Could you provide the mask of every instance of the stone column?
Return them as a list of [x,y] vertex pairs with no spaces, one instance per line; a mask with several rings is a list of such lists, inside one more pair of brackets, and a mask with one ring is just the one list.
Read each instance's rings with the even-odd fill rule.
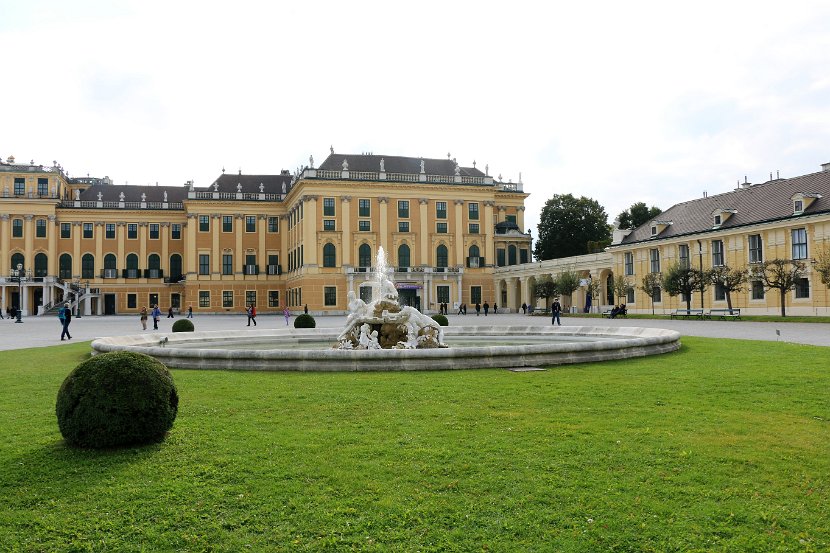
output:
[[236,224],[234,251],[234,262],[233,273],[236,278],[242,278],[242,267],[245,263],[245,258],[243,246],[243,235],[245,231],[245,224],[244,215],[240,214],[236,214],[234,217],[236,221],[235,226]]
[[388,209],[389,197],[378,197],[379,211],[379,246],[384,248],[387,254],[387,258],[391,260],[392,256],[389,254],[388,239],[389,234],[388,221]]
[[[119,221],[116,224],[117,252],[117,264],[116,266],[118,270],[122,270],[126,268],[126,253],[125,249],[126,229],[126,222]],[[118,278],[121,278],[121,273],[117,273]]]
[[72,222],[72,236],[73,244],[72,267],[72,278],[80,277],[81,273],[81,252],[80,243],[82,231],[82,222]]
[[[99,275],[103,268],[103,246],[104,226],[104,222],[94,222],[95,250],[95,262],[98,267]],[[92,276],[97,277],[97,274]]]
[[[351,217],[351,203],[350,205],[351,196],[342,196],[341,201],[342,241],[342,248],[341,257],[343,266],[352,266],[351,253],[353,253]],[[349,290],[353,289],[351,283]]]
[[318,209],[318,197],[314,195],[306,195],[300,200],[307,203],[303,208],[302,242],[303,246],[303,263],[307,266],[318,266],[318,260],[317,221]]
[[[428,224],[428,198],[421,198],[418,200],[419,204],[420,246],[418,254],[419,265],[424,266],[430,265],[429,239],[430,231]],[[421,307],[427,309],[428,304],[426,304]],[[428,296],[428,292],[424,295]]]
[[483,211],[483,231],[485,247],[485,263],[495,267],[496,261],[495,257],[494,236],[494,230],[493,211],[494,201],[482,201]]
[[[147,249],[147,245],[148,223],[143,221],[139,223],[139,232],[138,236],[139,240],[139,269],[148,269]],[[143,277],[143,273],[139,276]]]
[[161,244],[162,248],[161,257],[161,266],[165,274],[169,279],[170,275],[169,250],[169,232],[170,222],[161,222]]
[[34,273],[34,246],[33,248],[35,228],[34,227],[34,215],[27,214],[23,216],[24,218],[24,252],[26,268],[31,268]]
[[198,215],[187,213],[187,219],[182,226],[182,230],[184,233],[185,242],[184,263],[183,271],[189,279],[196,276],[198,272],[196,252],[196,233],[198,229]]
[[267,223],[267,217],[264,213],[257,216],[258,220],[257,238],[258,236],[257,261],[259,269],[259,274],[258,279],[265,279],[267,276],[267,260],[266,245]]
[[219,241],[221,229],[221,215],[217,214],[213,214],[210,219],[212,219],[210,228],[212,239],[211,262],[211,279],[213,279],[213,275],[221,275],[221,253],[219,245]]
[[56,246],[56,241],[59,230],[55,215],[49,215],[47,227],[48,247],[47,275],[52,276],[57,276],[57,264],[59,256]]
[[455,264],[460,267],[464,267],[465,244],[464,241],[463,216],[463,208],[464,200],[458,199],[454,200],[455,206],[455,211],[454,215],[455,219],[455,227],[454,231],[455,237],[454,241],[455,251]]
[[524,226],[524,218],[525,206],[517,206],[517,224],[523,233],[527,230]]
[[[11,233],[10,224],[10,218],[9,214],[2,214],[0,217],[0,275],[7,276],[10,271],[10,239]],[[5,307],[5,302],[2,306]]]

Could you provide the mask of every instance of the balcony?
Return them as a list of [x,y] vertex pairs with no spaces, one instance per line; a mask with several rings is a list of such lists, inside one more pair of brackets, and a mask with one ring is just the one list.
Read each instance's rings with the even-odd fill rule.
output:
[[118,270],[114,268],[108,269],[102,269],[100,275],[102,279],[114,279],[118,278]]
[[267,265],[267,274],[270,275],[281,275],[282,273],[281,265],[269,265],[271,264]]
[[136,279],[141,277],[141,269],[122,269],[122,278],[129,279]]
[[151,279],[158,279],[163,278],[163,269],[144,269],[144,278]]
[[243,265],[242,270],[243,275],[257,275],[259,274],[259,270],[258,265],[254,264],[249,264],[247,265]]

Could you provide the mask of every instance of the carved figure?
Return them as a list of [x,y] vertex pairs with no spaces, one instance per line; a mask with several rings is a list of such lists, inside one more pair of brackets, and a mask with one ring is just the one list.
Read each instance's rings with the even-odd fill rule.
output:
[[163,194],[163,200],[165,203],[168,202],[168,194],[166,190],[165,190]]
[[97,199],[99,202],[102,201],[102,192],[99,191],[97,195]]
[[74,198],[76,201],[80,200],[80,191],[79,189],[75,189],[74,192]]
[[381,158],[380,163],[380,172],[385,172],[385,162],[384,158]]
[[425,173],[425,163],[423,159],[421,160],[420,161],[420,171],[421,173]]
[[119,200],[120,202],[124,202],[125,198],[123,191],[119,193]]
[[348,163],[346,159],[344,159],[342,163],[342,170],[344,171],[348,171],[349,167],[348,168]]
[[141,200],[142,202],[146,202],[146,195],[147,194],[143,193],[141,195]]

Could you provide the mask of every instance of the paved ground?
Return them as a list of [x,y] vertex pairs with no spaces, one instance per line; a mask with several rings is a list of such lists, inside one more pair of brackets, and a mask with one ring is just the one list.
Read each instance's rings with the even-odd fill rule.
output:
[[[678,330],[682,335],[731,338],[767,341],[783,341],[824,346],[830,346],[830,325],[817,323],[765,323],[730,321],[712,321],[653,319],[619,319],[613,320],[567,316],[562,319],[563,325],[608,326],[643,326]],[[0,350],[5,350],[56,345],[70,343],[60,341],[61,326],[56,316],[34,317],[24,317],[24,323],[18,324],[5,320],[0,320]],[[70,329],[74,342],[90,340],[98,337],[133,334],[152,331],[142,331],[138,315],[130,316],[89,316],[73,319]],[[449,315],[450,325],[550,325],[550,318],[538,316],[529,317],[518,314],[503,314],[477,317],[469,314],[464,316]],[[198,330],[220,330],[244,328],[247,320],[244,314],[234,315],[197,315],[193,320]],[[280,315],[261,315],[257,317],[259,328],[285,328],[284,318]],[[318,327],[341,328],[345,321],[345,316],[317,316]],[[159,332],[169,332],[173,319],[162,318],[159,328]],[[152,329],[152,320],[147,326]]]

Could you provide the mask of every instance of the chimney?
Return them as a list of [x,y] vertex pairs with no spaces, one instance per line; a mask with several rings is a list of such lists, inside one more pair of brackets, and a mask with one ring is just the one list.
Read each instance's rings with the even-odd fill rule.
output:
[[830,172],[830,163],[825,163],[821,165],[823,171],[826,172]]

